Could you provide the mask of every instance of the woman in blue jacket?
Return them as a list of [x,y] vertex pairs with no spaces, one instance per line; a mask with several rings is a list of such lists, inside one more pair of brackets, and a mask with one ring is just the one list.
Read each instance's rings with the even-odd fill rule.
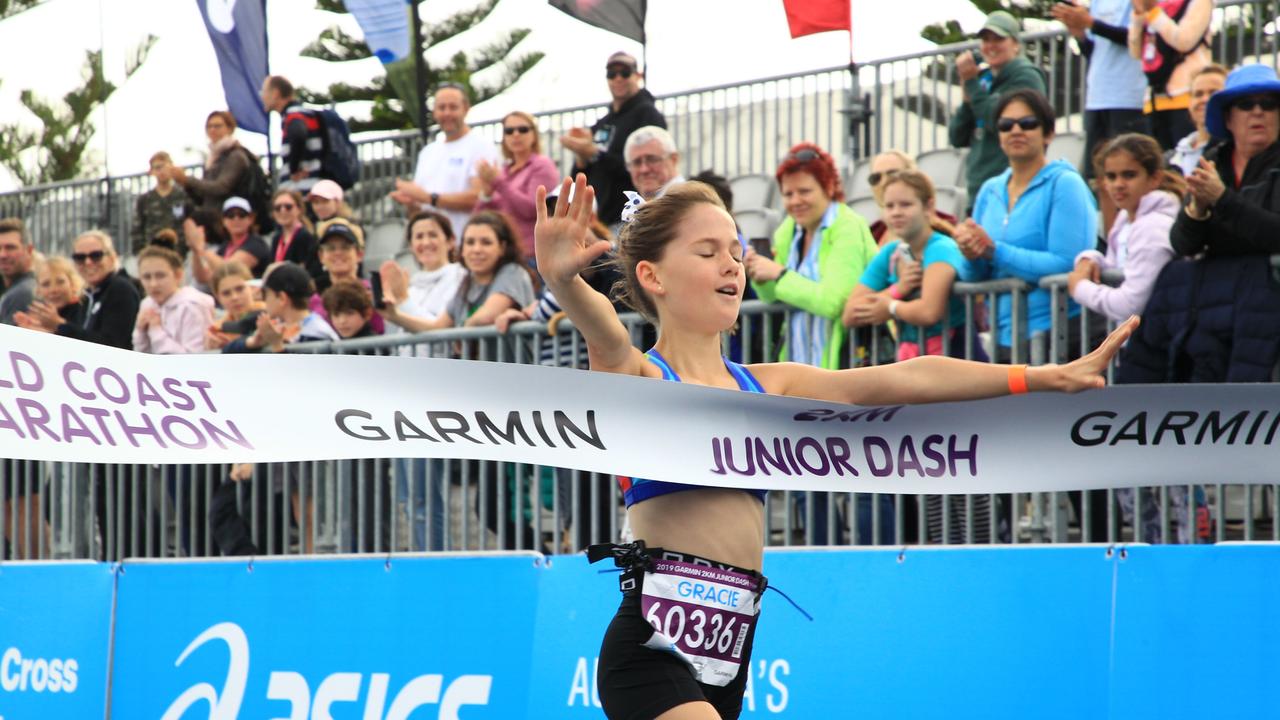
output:
[[[973,216],[957,229],[955,240],[972,264],[976,279],[1018,278],[1035,286],[1043,276],[1069,272],[1078,253],[1095,247],[1097,218],[1093,197],[1081,176],[1069,162],[1061,159],[1049,163],[1045,153],[1054,131],[1054,113],[1047,99],[1038,91],[1023,88],[1003,95],[995,108],[1001,148],[1009,159],[1010,168],[983,184],[975,202]],[[1016,337],[1023,349],[1029,337],[1049,333],[1052,315],[1049,290],[1031,289]],[[998,298],[997,355],[1007,363],[1015,337],[1012,321],[1012,295],[1002,293]],[[1072,349],[1079,346],[1079,323],[1070,323]],[[1069,300],[1068,317],[1077,317],[1081,308]],[[1025,350],[1019,349],[1019,358],[1026,360]]]

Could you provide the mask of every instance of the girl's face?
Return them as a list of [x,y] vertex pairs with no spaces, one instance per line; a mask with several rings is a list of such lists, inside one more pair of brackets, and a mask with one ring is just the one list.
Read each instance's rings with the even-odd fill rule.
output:
[[1127,211],[1131,219],[1135,214],[1142,197],[1158,188],[1160,183],[1160,176],[1149,174],[1129,152],[1117,151],[1104,158],[1103,177],[1107,191],[1117,208]]
[[181,281],[181,270],[176,270],[167,262],[161,258],[150,257],[142,260],[139,266],[139,274],[144,290],[148,296],[158,304],[162,304],[170,298],[179,288]]
[[73,281],[64,273],[43,268],[38,275],[37,282],[38,295],[41,299],[57,308],[63,307],[71,304],[78,299],[75,294]]
[[357,276],[359,264],[362,259],[362,254],[356,246],[344,240],[332,239],[320,245],[319,257],[322,264],[333,278],[353,278]]
[[467,227],[464,233],[462,254],[464,263],[467,269],[475,276],[487,279],[495,273],[504,249],[493,228],[480,224],[472,224]]
[[253,299],[252,291],[245,278],[237,276],[227,276],[219,283],[216,294],[219,304],[233,317],[238,317],[244,314],[251,308]]
[[238,209],[233,209],[223,215],[224,224],[229,234],[234,238],[243,237],[249,233],[253,222],[253,216]]
[[312,209],[316,217],[319,221],[323,221],[331,219],[336,216],[340,205],[334,200],[312,195],[309,199]]
[[915,239],[929,226],[929,207],[920,198],[916,191],[905,182],[895,182],[884,187],[883,191],[884,205],[884,221],[891,232],[897,237],[904,239]]
[[290,228],[299,223],[301,209],[291,194],[287,193],[279,193],[273,201],[272,210],[274,219],[281,227]]
[[434,270],[440,268],[448,262],[448,257],[451,241],[444,233],[440,226],[434,219],[426,218],[415,223],[411,231],[410,242],[411,250],[419,266],[426,270]]
[[691,208],[679,224],[674,238],[666,247],[659,261],[651,263],[643,261],[637,265],[637,274],[659,308],[663,324],[671,323],[700,332],[716,333],[732,328],[737,319],[746,280],[743,264],[743,251],[732,217],[722,209],[706,203],[700,203]]
[[781,189],[786,211],[800,226],[811,229],[818,226],[832,199],[814,176],[807,172],[800,171],[784,175],[781,182]]

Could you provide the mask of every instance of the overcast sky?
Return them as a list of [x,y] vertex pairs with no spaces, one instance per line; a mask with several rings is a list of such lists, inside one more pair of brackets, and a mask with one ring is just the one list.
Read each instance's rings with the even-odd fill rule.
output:
[[[59,97],[77,84],[86,49],[103,48],[107,76],[121,85],[128,50],[149,33],[159,38],[144,67],[119,89],[99,115],[92,149],[114,175],[142,171],[151,152],[164,148],[183,160],[194,161],[205,144],[202,129],[206,113],[225,106],[216,60],[194,0],[49,0],[45,4],[0,23],[0,122],[38,123],[18,102],[18,92],[29,87],[44,96]],[[648,49],[649,88],[659,94],[847,64],[850,44],[847,33],[828,33],[791,40],[780,0],[649,0]],[[533,30],[517,50],[545,52],[547,56],[506,93],[474,109],[473,119],[490,119],[516,108],[537,111],[595,103],[608,99],[601,64],[610,53],[622,48],[639,54],[636,43],[580,23],[537,0],[502,0],[494,13],[476,28],[428,50],[428,61],[442,63],[459,50],[473,51],[515,27]],[[359,28],[351,18],[315,10],[313,0],[268,0],[271,69],[301,84],[318,87],[337,81],[364,83],[382,73],[375,59],[340,64],[299,57],[299,51],[335,22],[358,36]],[[853,0],[853,52],[860,62],[927,48],[917,31],[930,21],[956,17],[970,30],[980,25],[981,17],[967,0]],[[476,5],[478,0],[433,0],[427,3],[427,22]],[[265,149],[265,137],[242,132],[242,142],[259,152]],[[0,189],[12,189],[13,181],[0,169]],[[341,108],[348,114],[363,114],[358,106]]]

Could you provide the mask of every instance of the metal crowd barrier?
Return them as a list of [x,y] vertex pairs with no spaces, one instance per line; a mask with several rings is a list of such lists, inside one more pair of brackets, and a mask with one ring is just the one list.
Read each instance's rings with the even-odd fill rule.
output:
[[[656,95],[680,150],[686,175],[711,168],[729,177],[753,173],[771,174],[791,144],[803,140],[815,141],[839,157],[855,160],[892,147],[914,154],[948,146],[946,122],[963,97],[954,69],[956,56],[977,48],[973,41],[860,63],[856,90],[848,66]],[[0,217],[22,217],[29,222],[37,249],[45,253],[67,253],[74,236],[91,228],[106,228],[124,249],[133,220],[134,199],[152,184],[146,174],[139,174],[53,183],[0,194]],[[356,140],[364,166],[362,180],[348,195],[361,221],[375,223],[401,212],[386,196],[396,177],[411,177],[423,139],[417,131]],[[1025,54],[1047,70],[1048,91],[1058,115],[1058,132],[1080,132],[1086,76],[1084,59],[1065,30],[1052,23],[1052,29],[1023,33]],[[1244,59],[1276,64],[1280,51],[1272,27],[1278,12],[1274,0],[1218,0],[1214,13],[1212,51],[1215,60],[1229,64]],[[603,103],[538,113],[545,151],[565,169],[572,167],[570,155],[561,149],[558,138],[570,128],[590,125],[608,110]],[[856,98],[872,112],[854,144],[850,137],[849,117]],[[475,129],[496,143],[500,141],[500,121],[477,122]]]
[[[0,460],[5,501],[0,526],[8,558],[42,559],[203,556],[227,552],[260,554],[405,552],[431,550],[531,549],[552,552],[575,552],[590,543],[624,537],[625,517],[615,476],[511,463],[422,459],[417,461],[370,459],[257,464],[242,481],[231,481],[231,465],[148,466]],[[905,495],[772,491],[766,501],[766,542],[774,546],[855,544],[878,545],[1058,542],[1118,542],[1135,540],[1132,522],[1122,518],[1118,503],[1126,491],[1106,491],[961,495]],[[466,328],[293,346],[291,352],[432,356],[584,368],[587,364],[586,343],[567,320],[552,331],[538,323],[519,323],[502,335],[492,328]],[[1175,515],[1202,541],[1280,541],[1280,484],[1235,482],[1220,473],[1199,485],[1178,486],[1178,493],[1197,500],[1179,508],[1171,490],[1137,488],[1137,513],[1158,513],[1158,536],[1139,539],[1173,543]],[[1042,280],[1055,299],[1052,331],[1029,339],[1020,329],[1030,285],[1013,279],[955,285],[965,307],[963,348],[944,343],[944,352],[970,358],[995,358],[984,328],[995,327],[996,298],[1006,294],[1012,300],[1014,361],[1067,361],[1080,349],[1067,347],[1068,324],[1086,320],[1067,318],[1064,275]],[[787,307],[747,301],[737,332],[724,337],[725,353],[745,363],[777,359]],[[894,361],[897,344],[885,327],[851,329],[846,365],[857,367]],[[653,341],[652,328],[635,314],[622,317],[637,347]]]

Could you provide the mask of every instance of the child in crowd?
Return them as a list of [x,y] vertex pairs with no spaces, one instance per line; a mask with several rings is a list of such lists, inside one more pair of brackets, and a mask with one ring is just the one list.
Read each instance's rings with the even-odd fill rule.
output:
[[258,316],[254,332],[231,341],[221,350],[225,353],[235,353],[267,351],[280,352],[287,343],[340,340],[338,335],[324,318],[310,311],[308,304],[314,293],[314,283],[304,268],[290,263],[282,263],[271,269],[263,281],[264,313]]
[[[963,358],[965,345],[962,333],[965,317],[963,302],[951,292],[954,282],[971,280],[971,266],[950,236],[939,230],[934,212],[936,198],[933,184],[927,176],[916,170],[900,170],[880,183],[885,223],[891,240],[883,245],[866,270],[845,305],[842,318],[846,326],[880,325],[893,319],[898,325],[899,342],[897,359],[902,360],[924,354],[943,355],[943,335],[949,337],[949,355]],[[909,272],[900,275],[899,258],[904,256],[914,261],[908,264]],[[919,335],[921,327],[927,327],[925,343],[921,344]],[[942,230],[953,230],[948,223]]]
[[361,338],[375,335],[371,323],[373,309],[369,291],[355,281],[342,281],[333,285],[323,293],[322,298],[325,310],[332,326],[341,339]]
[[332,180],[321,180],[315,184],[306,197],[317,224],[337,218],[353,220],[354,216],[353,210],[344,200],[344,193],[342,187]]
[[163,247],[152,246],[144,249],[139,256],[138,269],[146,296],[139,309],[133,334],[133,348],[137,351],[156,354],[184,354],[198,352],[204,350],[204,331],[213,320],[213,299],[193,287],[183,287],[183,261],[175,251]]
[[[319,258],[325,270],[324,274],[315,280],[316,294],[309,301],[310,310],[319,315],[328,323],[329,319],[323,304],[322,293],[334,284],[345,281],[356,282],[363,285],[372,297],[370,283],[361,277],[361,265],[364,255],[364,233],[358,224],[342,218],[336,218],[318,225],[319,249]],[[382,315],[375,315],[370,322],[375,335],[382,335],[385,331],[385,324]]]
[[36,274],[37,284],[34,295],[35,300],[47,304],[57,312],[65,323],[82,324],[86,307],[84,300],[84,282],[70,260],[61,256],[53,256],[36,264]]
[[[1116,137],[1104,146],[1098,156],[1101,167],[1098,173],[1118,211],[1116,220],[1108,234],[1106,256],[1094,249],[1078,253],[1074,271],[1068,275],[1068,287],[1072,298],[1086,308],[1118,323],[1144,309],[1160,272],[1175,254],[1169,239],[1171,229],[1181,207],[1181,196],[1187,185],[1179,174],[1166,169],[1159,145],[1149,135],[1131,133]],[[1103,269],[1124,270],[1124,281],[1116,288],[1099,283]]]
[[257,317],[261,314],[263,306],[255,296],[255,288],[250,285],[253,280],[251,272],[237,261],[228,261],[214,272],[211,283],[211,290],[222,309],[222,314],[208,329],[205,335],[206,350],[220,350],[237,337],[252,333],[256,330]]

